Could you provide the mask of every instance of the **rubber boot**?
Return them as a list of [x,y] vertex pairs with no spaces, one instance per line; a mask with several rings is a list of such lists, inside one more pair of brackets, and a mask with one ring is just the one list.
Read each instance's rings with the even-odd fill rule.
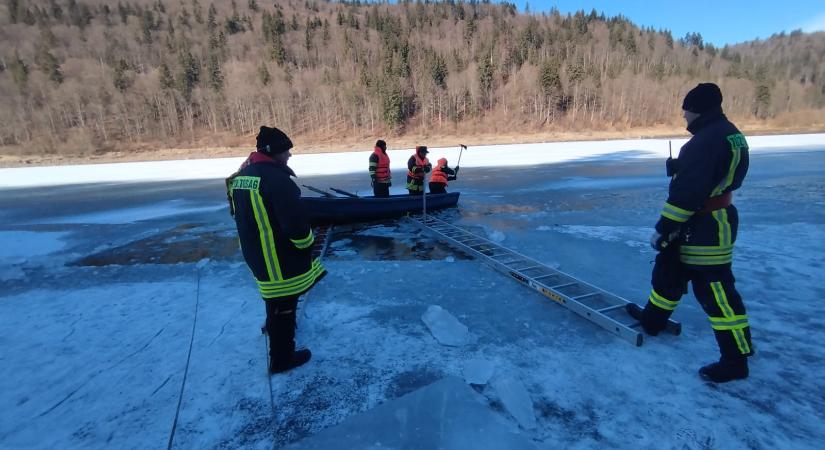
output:
[[749,372],[747,358],[737,358],[735,359],[720,359],[720,361],[702,367],[699,371],[700,377],[705,380],[716,383],[723,383],[735,380],[748,378]]
[[292,356],[285,360],[271,360],[269,368],[269,374],[282,373],[302,365],[309,361],[311,358],[311,351],[308,349],[300,349],[293,352]]

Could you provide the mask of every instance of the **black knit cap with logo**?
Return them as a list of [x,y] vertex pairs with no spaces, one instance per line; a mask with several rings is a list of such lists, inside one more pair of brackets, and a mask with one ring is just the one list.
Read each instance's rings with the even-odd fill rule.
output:
[[720,89],[715,83],[701,83],[689,91],[683,100],[682,109],[688,111],[699,114],[721,107],[723,97]]
[[261,126],[258,134],[256,138],[256,147],[259,152],[269,155],[279,154],[287,151],[293,147],[293,143],[285,133],[278,129],[273,127]]

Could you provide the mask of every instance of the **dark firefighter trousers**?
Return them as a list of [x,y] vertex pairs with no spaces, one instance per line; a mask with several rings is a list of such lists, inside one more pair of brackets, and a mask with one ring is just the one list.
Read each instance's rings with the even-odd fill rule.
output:
[[295,335],[297,306],[299,295],[268,299],[263,299],[266,306],[266,323],[265,325],[270,342],[269,349],[271,360],[276,362],[287,361],[291,358],[295,348]]
[[730,264],[709,266],[697,266],[685,264],[680,261],[679,245],[671,245],[657,255],[652,274],[652,289],[644,311],[642,322],[646,330],[656,333],[664,329],[669,318],[678,305],[681,298],[687,291],[687,282],[691,281],[694,294],[710,320],[723,360],[743,358],[753,355],[750,329],[744,304],[741,297],[735,288],[735,281]]

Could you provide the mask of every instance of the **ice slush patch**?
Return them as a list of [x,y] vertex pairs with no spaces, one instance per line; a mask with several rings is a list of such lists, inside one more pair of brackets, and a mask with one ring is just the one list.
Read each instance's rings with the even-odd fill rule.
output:
[[64,248],[65,244],[62,239],[70,233],[68,232],[43,232],[21,231],[5,231],[0,233],[0,261],[7,263],[16,263],[25,261],[30,258],[48,255]]
[[488,236],[491,240],[495,242],[500,243],[504,241],[506,237],[504,233],[500,231],[496,230],[493,230],[488,232]]

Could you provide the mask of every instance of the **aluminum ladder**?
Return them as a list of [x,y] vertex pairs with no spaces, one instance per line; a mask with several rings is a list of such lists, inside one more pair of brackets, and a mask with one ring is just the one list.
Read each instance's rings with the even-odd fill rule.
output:
[[[533,289],[591,322],[629,342],[638,346],[643,345],[644,335],[640,330],[640,322],[630,316],[626,310],[629,301],[548,266],[529,257],[497,244],[472,232],[430,215],[407,216],[408,220],[434,237],[458,250],[475,257],[508,276]],[[674,334],[680,333],[681,325],[671,319],[668,324],[668,331]]]

